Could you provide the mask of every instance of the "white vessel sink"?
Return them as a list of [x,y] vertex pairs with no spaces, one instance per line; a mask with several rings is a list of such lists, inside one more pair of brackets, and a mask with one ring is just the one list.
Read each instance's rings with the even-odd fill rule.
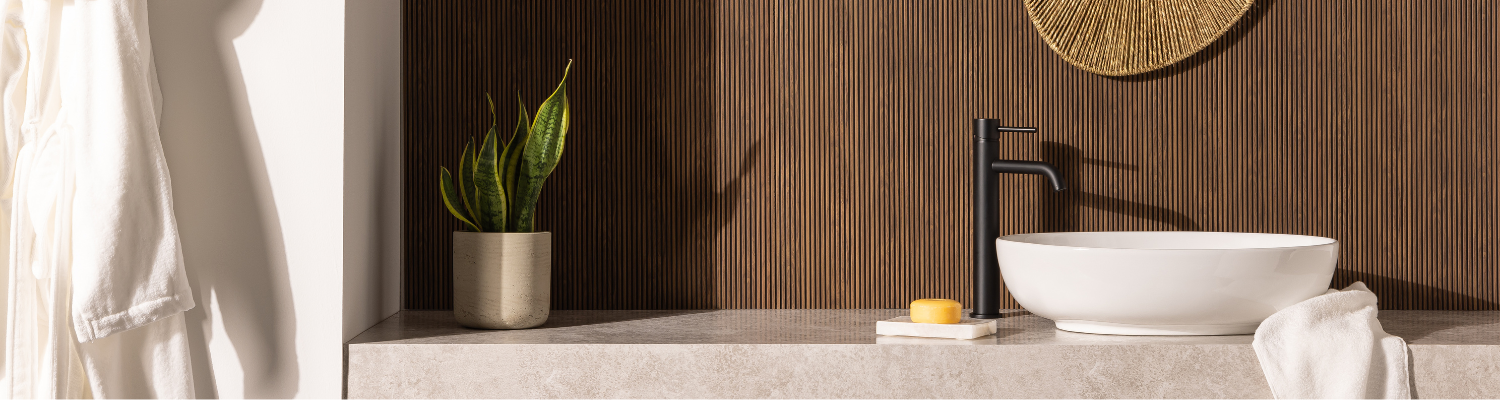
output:
[[1329,238],[1296,235],[1212,232],[1069,232],[1009,235],[996,239],[1001,278],[1019,304],[1034,314],[1053,320],[1058,329],[1075,332],[1126,335],[1228,335],[1253,333],[1261,321],[1282,308],[1324,293],[1329,287],[1337,259],[1337,241]]

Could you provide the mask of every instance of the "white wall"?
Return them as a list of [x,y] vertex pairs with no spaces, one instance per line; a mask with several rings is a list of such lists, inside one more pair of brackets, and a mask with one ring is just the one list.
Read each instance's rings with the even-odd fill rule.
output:
[[401,115],[400,0],[354,0],[347,3],[345,15],[345,157],[344,224],[345,252],[343,340],[347,341],[400,309],[400,267],[402,259],[400,235],[401,163]]
[[[349,65],[399,57],[399,6],[392,0],[374,2],[331,0],[152,0],[149,17],[164,101],[162,136],[170,170],[188,270],[200,306],[188,313],[200,397],[340,397],[342,393],[342,342],[397,308],[399,253],[386,252],[399,224],[398,136],[399,62],[371,67]],[[346,16],[359,15],[347,27],[360,33],[360,40],[346,40]]]

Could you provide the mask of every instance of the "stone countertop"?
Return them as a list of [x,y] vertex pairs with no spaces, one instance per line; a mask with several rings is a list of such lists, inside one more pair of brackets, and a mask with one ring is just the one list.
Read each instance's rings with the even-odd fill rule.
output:
[[[528,330],[490,331],[459,328],[448,311],[404,311],[362,333],[347,344],[349,397],[866,397],[1271,397],[1250,344],[1253,336],[1113,336],[1057,331],[1051,321],[1017,310],[1000,320],[997,335],[971,340],[876,336],[874,322],[905,315],[906,309],[887,310],[707,310],[555,311],[544,326]],[[1384,328],[1410,344],[1416,393],[1422,397],[1500,397],[1500,334],[1500,311],[1386,311],[1379,315]]]

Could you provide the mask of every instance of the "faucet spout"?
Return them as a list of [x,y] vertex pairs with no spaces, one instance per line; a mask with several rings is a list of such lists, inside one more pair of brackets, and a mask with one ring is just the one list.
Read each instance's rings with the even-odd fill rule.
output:
[[1055,191],[1063,191],[1068,189],[1058,170],[1049,164],[1043,162],[1029,161],[1003,160],[998,160],[991,163],[991,168],[995,173],[1028,174],[1041,175],[1047,178],[1053,187]]

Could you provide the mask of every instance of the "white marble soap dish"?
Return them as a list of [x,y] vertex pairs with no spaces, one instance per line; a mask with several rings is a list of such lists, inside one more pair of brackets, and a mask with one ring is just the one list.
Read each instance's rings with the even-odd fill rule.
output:
[[948,324],[913,323],[908,315],[876,322],[877,334],[882,335],[961,339],[973,339],[997,333],[997,325],[995,320],[985,319],[974,319],[964,318],[958,323]]

